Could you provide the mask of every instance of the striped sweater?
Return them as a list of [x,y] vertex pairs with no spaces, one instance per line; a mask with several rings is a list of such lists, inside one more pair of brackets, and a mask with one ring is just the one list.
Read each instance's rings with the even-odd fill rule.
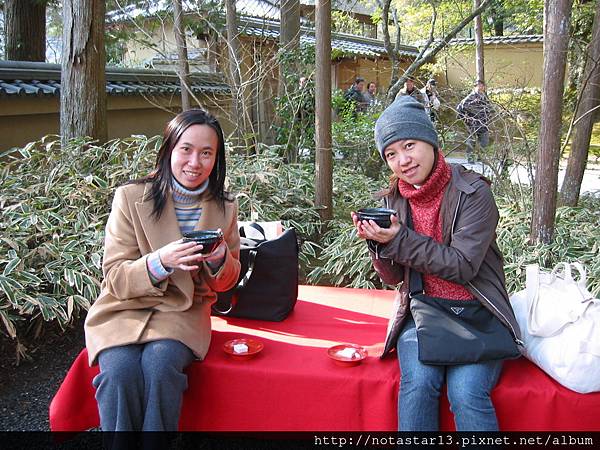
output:
[[[193,231],[202,213],[200,198],[208,186],[208,180],[195,190],[188,190],[173,178],[172,187],[172,196],[174,203],[175,211],[179,226],[182,234]],[[147,261],[148,272],[153,283],[158,284],[173,273],[173,269],[167,269],[162,264],[157,250],[149,255]]]

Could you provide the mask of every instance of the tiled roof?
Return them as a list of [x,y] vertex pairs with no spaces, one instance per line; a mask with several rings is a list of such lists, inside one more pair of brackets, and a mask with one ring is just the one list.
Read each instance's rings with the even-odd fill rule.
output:
[[[367,2],[359,0],[335,0],[331,2],[331,7],[332,11],[342,11],[353,12],[357,14],[368,15],[372,15],[376,10],[375,6],[375,2]],[[300,0],[300,3],[303,5],[315,6],[315,0]]]
[[236,10],[238,14],[246,16],[264,18],[274,20],[279,20],[280,14],[279,1],[257,0],[236,0]]
[[[279,26],[280,12],[278,0],[236,0],[236,10],[239,16],[238,27],[242,33],[251,36],[263,37],[277,40],[279,36]],[[344,33],[332,33],[332,48],[354,55],[367,56],[377,56],[386,54],[383,41]],[[120,21],[140,16],[147,17],[158,13],[171,7],[171,2],[166,0],[159,0],[150,7],[141,8],[135,5],[129,5],[120,10],[111,11],[106,15],[110,21]],[[373,8],[362,5],[356,0],[341,0],[331,5],[333,9],[352,11],[362,14],[370,14]],[[313,28],[302,26],[301,31],[301,42],[315,44],[315,33]],[[400,49],[400,55],[415,57],[419,54],[416,47],[403,45]],[[183,0],[183,8],[191,13],[197,9],[191,0]],[[314,0],[300,0],[303,5],[314,5]],[[305,18],[301,18],[301,23],[307,23]]]
[[[160,12],[172,9],[172,4],[171,0],[158,0],[153,2],[142,2],[125,6],[124,7],[107,12],[107,17],[108,21],[119,21],[137,17],[149,17]],[[280,16],[280,0],[236,0],[236,10],[239,15],[275,20],[279,20]],[[356,0],[337,0],[331,4],[333,10],[346,11],[366,15],[371,15],[376,9],[372,6],[367,6]],[[193,12],[198,10],[197,1],[187,0],[182,0],[182,9],[187,12]],[[310,6],[315,6],[315,0],[300,0],[300,4]]]
[[[355,55],[368,56],[378,56],[387,54],[382,40],[380,40],[341,33],[332,33],[331,40],[332,49],[338,50]],[[259,20],[246,18],[242,18],[239,23],[239,27],[241,32],[246,35],[267,38],[276,40],[279,39],[280,30],[278,21]],[[315,33],[314,29],[306,27],[301,27],[301,34],[300,39],[302,43],[315,44]],[[400,49],[400,54],[406,56],[416,57],[419,50],[415,47],[404,45]]]
[[[13,95],[31,95],[44,96],[59,95],[60,89],[60,65],[55,64],[6,61],[0,61],[0,96]],[[109,67],[106,72],[106,90],[109,95],[165,95],[176,94],[180,92],[179,79],[175,73],[155,70],[113,68]],[[191,88],[194,93],[209,93],[222,94],[230,91],[228,86],[219,74],[191,73]]]
[[[543,42],[543,35],[513,35],[511,36],[495,36],[483,37],[484,44],[514,44],[535,43],[539,43]],[[474,38],[455,38],[449,42],[450,45],[471,45],[475,43]]]

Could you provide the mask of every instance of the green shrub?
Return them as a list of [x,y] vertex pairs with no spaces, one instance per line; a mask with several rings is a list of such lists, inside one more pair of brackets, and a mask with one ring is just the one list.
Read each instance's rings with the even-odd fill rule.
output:
[[25,320],[38,321],[38,331],[42,321],[56,321],[62,328],[82,310],[87,310],[99,293],[103,235],[105,223],[110,209],[110,198],[115,187],[130,178],[147,172],[155,156],[158,139],[141,137],[112,141],[101,147],[89,141],[75,140],[62,150],[57,136],[48,136],[42,140],[0,155],[4,163],[0,176],[0,196],[2,237],[0,241],[0,314],[5,332],[13,338],[17,336],[17,322]]
[[338,111],[337,118],[332,124],[332,145],[336,161],[336,168],[343,167],[348,167],[356,172],[374,179],[379,179],[388,171],[376,148],[373,133],[376,121],[379,117],[383,108],[382,104],[371,107],[364,112],[359,113],[355,112],[355,103],[344,99],[343,92],[338,90],[334,92],[333,101],[334,109]]
[[600,199],[587,196],[582,197],[578,207],[561,207],[557,208],[554,239],[551,244],[529,245],[529,238],[531,219],[531,195],[525,208],[498,197],[500,220],[498,231],[498,242],[505,259],[505,269],[508,292],[514,292],[525,288],[525,268],[527,264],[537,263],[542,267],[550,268],[562,261],[571,262],[578,261],[585,265],[588,272],[587,287],[596,297],[600,297],[600,217],[597,213],[600,209]]
[[[302,156],[314,157],[315,145],[314,141],[315,135],[315,86],[314,81],[315,47],[311,45],[301,44],[295,51],[279,52],[278,59],[283,78],[282,91],[276,99],[275,106],[275,115],[277,119],[273,125],[277,141],[289,162],[296,162]],[[301,78],[305,79],[302,87],[300,82]]]
[[228,162],[228,173],[231,189],[238,196],[240,220],[258,220],[262,221],[281,220],[285,227],[295,227],[302,243],[301,262],[301,273],[305,274],[318,254],[319,246],[314,240],[319,236],[321,226],[318,212],[314,205],[314,188],[313,163],[303,162],[287,165],[283,158],[276,153],[276,149],[265,147],[261,154],[248,156],[231,155]]
[[[61,150],[57,137],[49,136],[26,147],[1,154],[3,166],[0,172],[0,222],[3,232],[0,243],[0,331],[18,340],[26,327],[40,329],[45,323],[52,322],[64,327],[83,310],[87,309],[99,293],[104,226],[110,211],[110,200],[115,188],[126,180],[147,174],[153,165],[160,138],[139,136],[110,142],[103,146],[77,139]],[[238,194],[241,220],[282,220],[285,226],[295,226],[302,242],[301,261],[302,282],[368,288],[383,286],[372,268],[365,242],[357,238],[350,219],[350,211],[377,204],[372,194],[387,184],[382,170],[375,179],[364,174],[348,161],[335,161],[333,183],[334,219],[327,225],[321,223],[314,202],[314,166],[312,162],[285,163],[277,146],[257,148],[259,154],[250,156],[230,155],[228,163],[229,189]],[[600,200],[582,196],[579,208],[558,208],[555,241],[549,245],[528,245],[531,204],[531,193],[527,187],[512,187],[522,199],[517,203],[503,186],[496,194],[500,212],[498,242],[504,254],[508,288],[511,293],[524,287],[524,265],[535,261],[548,268],[560,261],[581,261],[588,269],[588,287],[596,296],[600,294]]]
[[320,243],[323,249],[316,264],[312,268],[308,276],[308,282],[315,284],[319,284],[365,288],[381,287],[381,283],[372,268],[366,243],[357,237],[350,216],[350,212],[365,207],[379,206],[379,201],[375,200],[373,194],[387,183],[381,178],[375,181],[369,177],[357,172],[351,167],[339,165],[334,172],[333,188],[334,210],[334,220],[329,224],[326,232],[321,236]]

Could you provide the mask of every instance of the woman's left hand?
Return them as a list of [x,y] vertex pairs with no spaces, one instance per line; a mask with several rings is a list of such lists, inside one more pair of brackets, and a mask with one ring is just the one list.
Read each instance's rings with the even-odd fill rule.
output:
[[207,264],[209,268],[211,273],[216,274],[224,263],[226,258],[227,244],[224,240],[209,254],[204,256],[204,260]]
[[205,261],[213,266],[220,266],[219,262],[221,262],[225,259],[227,245],[225,241],[223,241],[209,254],[204,256]]
[[356,222],[357,229],[360,236],[380,243],[385,244],[389,242],[397,235],[400,230],[400,225],[396,215],[390,215],[391,225],[389,228],[381,228],[377,223],[372,220],[364,220]]

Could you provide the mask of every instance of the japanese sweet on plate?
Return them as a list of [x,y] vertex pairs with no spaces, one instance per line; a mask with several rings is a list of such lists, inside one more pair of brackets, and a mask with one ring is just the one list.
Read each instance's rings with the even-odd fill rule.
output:
[[364,347],[354,344],[339,344],[329,348],[327,352],[329,357],[332,358],[335,363],[343,367],[349,367],[359,365],[367,356],[367,351]]
[[223,346],[223,350],[230,356],[235,359],[242,360],[253,358],[257,354],[263,349],[264,345],[262,342],[248,338],[238,338],[226,342]]

